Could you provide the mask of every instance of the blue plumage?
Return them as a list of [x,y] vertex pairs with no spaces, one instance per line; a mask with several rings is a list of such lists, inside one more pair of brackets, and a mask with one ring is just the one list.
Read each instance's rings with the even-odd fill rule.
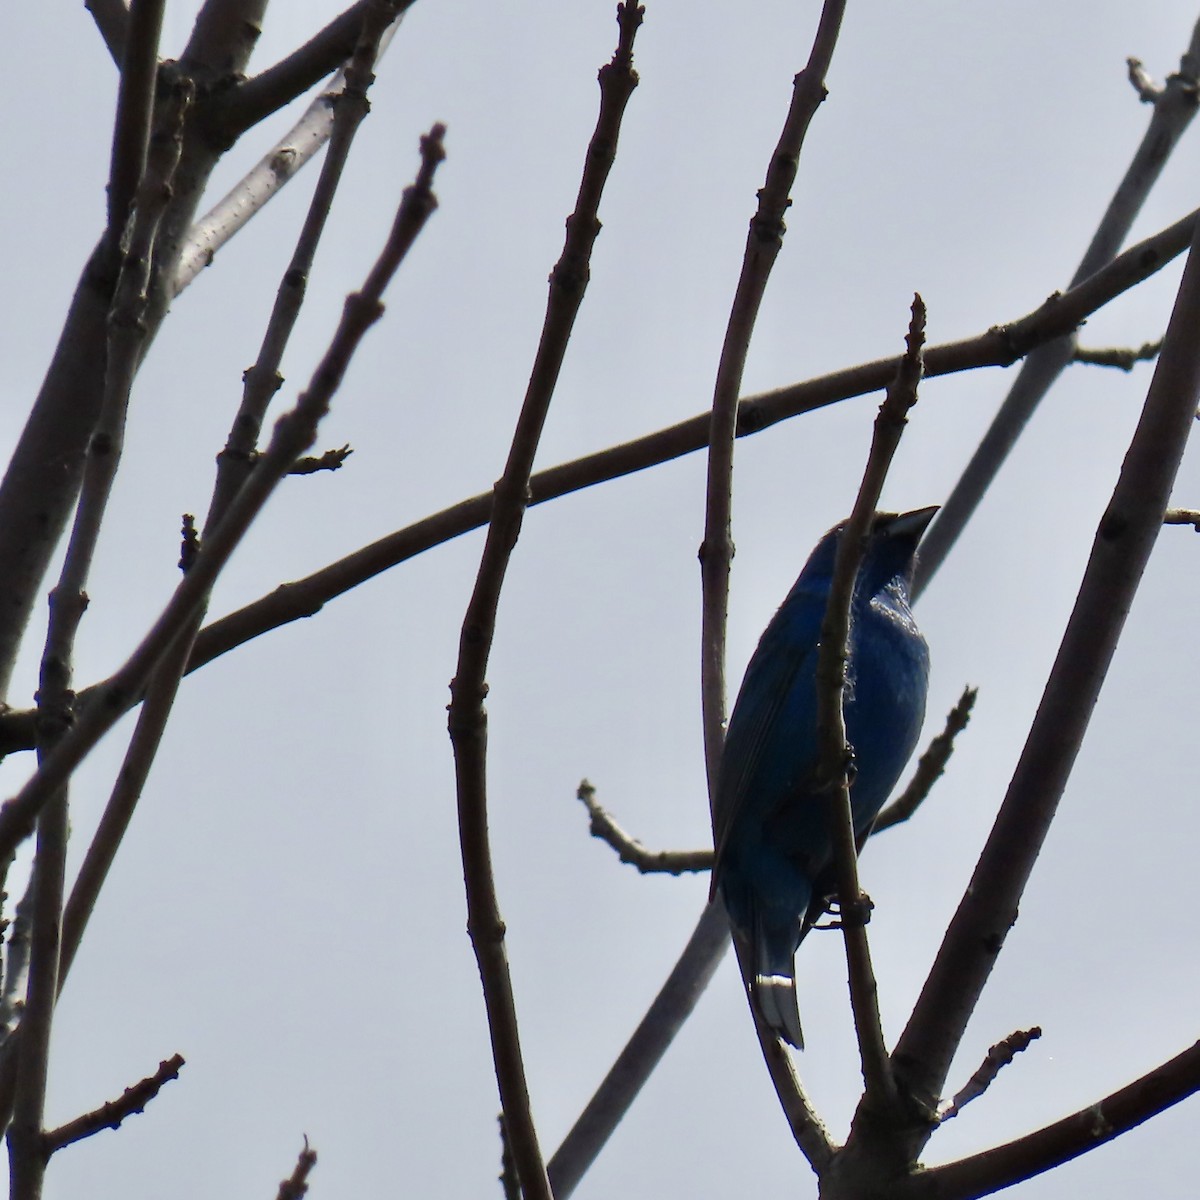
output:
[[[765,1021],[788,1043],[803,1048],[792,961],[800,941],[832,892],[828,799],[817,791],[814,779],[818,757],[815,671],[819,638],[841,529],[840,524],[823,536],[761,639],[748,667],[728,727],[715,800],[713,893],[720,891],[735,933],[751,949],[756,1004]],[[936,508],[901,514],[877,514],[873,520],[853,598],[844,708],[848,737],[856,755],[851,800],[855,833],[864,838],[914,749],[923,722],[929,665],[927,646],[911,615],[908,592],[916,547]]]

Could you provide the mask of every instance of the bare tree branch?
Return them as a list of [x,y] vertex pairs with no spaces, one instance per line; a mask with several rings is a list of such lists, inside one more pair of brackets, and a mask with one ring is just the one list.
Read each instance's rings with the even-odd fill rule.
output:
[[1129,82],[1143,103],[1156,103],[1162,94],[1163,90],[1162,85],[1156,83],[1145,68],[1142,60],[1136,57],[1131,56],[1126,59]]
[[830,796],[828,815],[838,899],[847,958],[851,1002],[865,1085],[861,1107],[886,1112],[896,1107],[896,1089],[882,1032],[876,984],[865,927],[870,908],[858,880],[856,839],[850,797],[850,751],[844,713],[851,607],[855,582],[886,477],[901,438],[923,374],[923,349],[926,321],[925,305],[918,294],[914,297],[902,363],[876,416],[868,459],[854,505],[838,543],[830,590],[821,626],[816,668],[817,708],[818,786]]
[[360,341],[383,312],[381,294],[436,204],[431,189],[432,174],[445,154],[442,147],[443,127],[437,124],[422,141],[422,166],[415,184],[407,188],[389,238],[361,290],[348,296],[341,322],[310,384],[293,409],[277,421],[269,447],[216,528],[207,537],[197,559],[140,645],[104,686],[97,704],[90,705],[17,795],[0,807],[0,857],[25,837],[47,797],[61,785],[142,690],[161,659],[204,599],[245,533],[293,462],[314,444],[317,429]]
[[1035,1026],[1027,1030],[1018,1030],[990,1047],[982,1063],[961,1090],[956,1093],[952,1101],[938,1116],[943,1124],[958,1115],[967,1104],[984,1095],[1004,1067],[1011,1064],[1017,1054],[1026,1050],[1032,1042],[1042,1036],[1042,1028]]
[[1061,1120],[1028,1135],[960,1161],[929,1168],[920,1175],[920,1196],[935,1196],[942,1200],[968,1200],[992,1193],[1052,1169],[1110,1141],[1200,1090],[1200,1042],[1123,1088]]
[[[646,1013],[597,1090],[548,1164],[548,1173],[556,1200],[567,1200],[607,1142],[706,989],[730,944],[728,919],[722,903],[707,904],[683,952]],[[779,1048],[773,1069],[793,1076],[791,1085],[782,1089],[781,1099],[790,1105],[786,1118],[808,1161],[819,1175],[823,1172],[834,1152],[829,1136],[794,1076],[788,1056]]]
[[124,1091],[120,1097],[51,1131],[44,1134],[44,1149],[47,1156],[71,1144],[87,1138],[106,1129],[116,1130],[128,1116],[142,1113],[167,1082],[177,1079],[185,1061],[181,1055],[175,1054],[170,1059],[162,1061],[155,1072]]
[[276,1200],[302,1200],[308,1191],[308,1178],[317,1161],[317,1153],[310,1146],[306,1136],[303,1148],[299,1155],[292,1175],[281,1182],[278,1190]]
[[738,424],[738,404],[750,340],[768,280],[786,233],[784,219],[808,127],[827,94],[825,82],[844,12],[844,0],[825,0],[807,64],[794,78],[791,102],[758,199],[758,209],[751,220],[739,276],[717,368],[708,437],[708,459],[704,538],[699,551],[702,575],[701,690],[704,742],[710,802],[714,804],[726,717],[725,652],[729,581],[732,557],[732,495],[733,453]]
[[[116,240],[104,233],[85,266],[41,388],[0,483],[0,613],[0,699],[6,691],[16,656],[49,562],[72,511],[81,481],[85,452],[103,399],[103,372],[107,341],[106,324],[119,267]],[[237,76],[246,63],[266,0],[208,0],[201,12],[183,65],[172,68],[172,80],[203,78],[207,86]],[[163,284],[174,272],[181,230],[190,225],[201,192],[223,150],[195,137],[190,122],[171,199],[160,228],[147,314],[147,346],[160,326],[169,302]]]
[[621,862],[635,866],[640,873],[665,873],[674,875],[711,870],[714,852],[710,848],[690,851],[650,851],[640,842],[624,831],[611,815],[595,800],[595,787],[585,779],[580,784],[576,794],[589,813],[589,831],[591,835],[605,842],[616,851]]
[[[1200,236],[1194,240],[1143,412],[1106,511],[1100,522],[1082,585],[1029,735],[988,841],[907,1026],[892,1056],[901,1083],[918,1105],[932,1112],[965,1027],[1017,912],[1018,902],[1054,815],[1147,560],[1157,536],[1200,397],[1200,347],[1193,335],[1200,318]],[[929,1127],[911,1130],[909,1144],[914,1159],[931,1132]]]
[[[189,229],[181,247],[177,266],[170,283],[172,298],[183,291],[205,267],[211,265],[218,251],[254,217],[318,152],[330,137],[334,126],[337,103],[346,86],[346,72],[340,69],[293,126],[228,193]],[[400,16],[393,16],[393,20],[378,40],[374,57],[376,61],[384,53],[399,25]],[[354,11],[369,9],[373,0],[362,0]],[[363,27],[360,14],[357,27]]]
[[323,472],[330,472],[339,470],[353,452],[348,443],[340,447],[328,450],[316,456],[305,456],[298,460],[289,473],[293,475],[305,475]]
[[[239,84],[221,99],[220,107],[213,115],[214,122],[231,141],[310,89],[341,66],[353,53],[371,0],[357,0],[293,53],[257,75]],[[401,0],[393,5],[396,24],[415,0]]]
[[[324,604],[388,569],[486,523],[493,499],[489,492],[465,500],[380,539],[299,580],[283,583],[265,596],[209,624],[201,631],[188,666],[190,672],[269,630],[318,613]],[[1068,293],[1053,295],[1030,314],[971,338],[925,349],[925,378],[988,366],[1007,366],[1044,342],[1076,327],[1094,312],[1165,266],[1188,246],[1198,221],[1195,212],[1124,252],[1108,266]],[[692,453],[705,446],[711,415],[704,413],[638,439],[535,473],[529,481],[531,506]],[[779,422],[852,397],[885,388],[899,367],[900,357],[888,357],[746,398],[739,405],[738,437],[754,435]],[[33,710],[0,711],[0,756],[34,747]],[[99,696],[100,683],[79,694],[81,710]]]
[[[914,583],[914,596],[918,596],[937,571],[974,512],[1040,402],[1074,355],[1075,339],[1072,335],[1046,345],[1027,358],[988,430],[925,537]],[[1144,136],[1114,194],[1071,281],[1072,288],[1088,279],[1113,259],[1174,148],[1196,113],[1200,60],[1200,21],[1196,23],[1178,73],[1171,75],[1162,91],[1149,96],[1139,88],[1142,100],[1152,100],[1154,109]]]
[[85,8],[90,12],[115,64],[120,67],[123,61],[129,24],[129,9],[124,0],[84,0]]
[[1163,520],[1163,524],[1176,525],[1192,525],[1196,531],[1200,533],[1200,510],[1174,508],[1166,510]]
[[158,62],[158,52],[165,0],[133,0],[129,15],[127,40],[125,44],[114,128],[108,187],[108,233],[111,239],[119,239],[125,227],[144,168],[152,123]]
[[1144,343],[1139,347],[1122,348],[1118,347],[1087,349],[1079,346],[1075,347],[1072,361],[1083,364],[1111,367],[1130,372],[1137,363],[1145,361],[1152,361],[1159,353],[1162,343],[1160,338],[1157,342]]
[[468,930],[480,971],[503,1117],[525,1200],[553,1200],[529,1100],[501,916],[493,877],[487,811],[485,682],[501,590],[524,517],[532,465],[568,343],[589,278],[591,252],[599,230],[598,205],[615,156],[622,115],[638,80],[632,66],[632,48],[644,10],[631,0],[618,4],[619,44],[611,62],[600,69],[601,109],[588,149],[574,213],[568,219],[564,249],[550,276],[550,292],[541,338],[503,473],[495,487],[488,531],[475,584],[463,621],[456,668],[451,685],[448,726],[454,754],[460,837],[468,913]]

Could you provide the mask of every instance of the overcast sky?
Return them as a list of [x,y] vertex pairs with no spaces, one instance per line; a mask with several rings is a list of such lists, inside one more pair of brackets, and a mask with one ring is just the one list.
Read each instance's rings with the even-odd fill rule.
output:
[[[271,1197],[307,1134],[319,1153],[312,1196],[498,1196],[498,1106],[476,966],[467,937],[445,710],[461,618],[483,543],[477,532],[428,553],[189,678],[139,813],[64,994],[55,1031],[47,1121],[60,1123],[113,1097],[177,1050],[188,1064],[144,1114],[53,1159],[46,1195]],[[397,278],[321,433],[322,446],[355,446],[344,471],[288,481],[230,566],[213,601],[217,615],[492,484],[501,471],[597,106],[596,71],[616,46],[615,1],[419,0],[385,58],[287,360],[281,406],[305,384],[342,306],[376,255],[429,125],[449,125],[438,210]],[[747,393],[899,351],[913,291],[926,298],[931,343],[970,335],[1025,313],[1067,282],[1150,116],[1124,78],[1129,54],[1159,79],[1176,68],[1198,11],[1182,2],[942,3],[852,4],[804,154],[785,241],[750,352]],[[584,775],[626,828],[652,847],[701,847],[709,839],[698,700],[699,574],[705,463],[699,454],[532,510],[512,563],[489,674],[491,826],[534,1112],[547,1155],[558,1144],[658,988],[705,902],[707,877],[642,878],[592,838],[574,790]],[[944,1161],[1027,1131],[1097,1099],[1196,1040],[1194,611],[1200,543],[1188,528],[1167,528],[1156,548],[1056,824],[949,1083],[960,1087],[993,1041],[1036,1023],[1045,1035],[929,1145],[927,1161]],[[706,408],[752,207],[820,10],[818,3],[650,0],[634,57],[642,80],[629,105],[585,302],[538,457],[547,466],[662,427]],[[886,1035],[898,1036],[993,819],[1035,708],[1151,375],[1076,366],[1054,391],[918,611],[933,657],[928,737],[968,682],[981,688],[975,716],[945,778],[916,821],[874,843],[863,864]],[[126,450],[79,647],[81,684],[121,663],[175,584],[179,514],[205,510],[214,464],[317,173],[308,169],[180,297],[137,382]],[[116,73],[83,5],[58,1],[4,11],[9,117],[0,128],[7,307],[0,378],[0,445],[7,453],[44,372],[80,269],[100,230]],[[578,1193],[579,1198],[815,1193],[779,1111],[730,960]],[[741,441],[736,454],[730,688],[811,547],[852,505],[879,397],[862,397]],[[996,369],[926,383],[884,494],[886,506],[911,509],[944,499],[1015,373]],[[1195,1196],[1195,1101],[1020,1191],[1026,1197]],[[806,942],[798,966],[808,1049],[797,1065],[835,1138],[843,1135],[860,1087],[838,938]],[[1162,334],[1179,276],[1178,264],[1088,323],[1087,344],[1139,344]],[[1133,236],[1152,233],[1196,206],[1197,129],[1190,131],[1146,206]],[[72,793],[75,865],[111,786],[128,722],[97,752]],[[341,7],[330,0],[290,0],[271,9],[254,67],[279,59]],[[248,137],[214,178],[215,200],[296,117],[294,109]],[[42,630],[40,609],[10,701],[30,703]],[[168,4],[164,54],[183,46],[197,3]],[[1200,506],[1196,454],[1185,458],[1175,503]],[[30,771],[24,756],[0,768],[6,794]]]

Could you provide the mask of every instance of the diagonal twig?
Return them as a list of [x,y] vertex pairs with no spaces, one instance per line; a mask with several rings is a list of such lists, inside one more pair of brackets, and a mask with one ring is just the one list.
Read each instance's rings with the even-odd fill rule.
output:
[[[171,296],[179,295],[215,257],[222,247],[246,225],[319,151],[332,136],[338,104],[346,89],[346,70],[339,70],[292,127],[229,192],[191,226],[183,242],[170,286]],[[388,5],[392,12],[391,22],[375,42],[374,62],[385,52],[408,5],[399,0]],[[362,31],[364,15],[379,8],[378,0],[362,0],[352,10],[357,16],[356,30]],[[350,50],[363,43],[361,38],[350,42]]]
[[983,1061],[964,1086],[954,1096],[951,1102],[938,1114],[941,1124],[957,1116],[967,1104],[984,1095],[1004,1067],[1011,1064],[1017,1054],[1025,1051],[1033,1041],[1042,1037],[1042,1028],[1035,1026],[1025,1030],[1017,1030],[989,1048]]
[[100,1107],[46,1133],[43,1140],[44,1153],[48,1157],[64,1147],[92,1136],[106,1129],[116,1130],[128,1116],[142,1113],[167,1082],[177,1079],[185,1061],[181,1055],[175,1054],[169,1059],[162,1061],[155,1072],[126,1089],[118,1099],[107,1102]]
[[349,295],[338,327],[309,385],[292,409],[277,421],[269,446],[257,461],[257,467],[204,544],[202,551],[149,632],[120,669],[106,682],[96,704],[89,706],[17,795],[0,807],[0,858],[29,834],[32,823],[49,795],[62,784],[143,689],[161,658],[206,596],[248,529],[294,461],[313,445],[318,427],[363,336],[383,313],[381,295],[436,204],[431,190],[432,176],[443,156],[444,127],[437,125],[422,140],[422,166],[415,183],[406,189],[389,238],[360,291]]

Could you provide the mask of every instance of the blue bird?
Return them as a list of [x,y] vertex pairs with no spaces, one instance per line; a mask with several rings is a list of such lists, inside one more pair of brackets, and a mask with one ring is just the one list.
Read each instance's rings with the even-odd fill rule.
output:
[[[746,673],[729,722],[713,809],[715,856],[711,895],[720,892],[736,936],[749,948],[754,976],[752,991],[760,1016],[784,1041],[803,1049],[793,959],[799,944],[834,892],[828,799],[815,780],[818,756],[815,672],[819,641],[842,524],[823,536],[760,640]],[[928,649],[909,608],[909,591],[917,544],[937,509],[932,507],[901,514],[879,513],[873,518],[852,601],[844,711],[848,737],[854,754],[851,800],[854,827],[860,846],[916,745],[924,717],[929,666]]]

